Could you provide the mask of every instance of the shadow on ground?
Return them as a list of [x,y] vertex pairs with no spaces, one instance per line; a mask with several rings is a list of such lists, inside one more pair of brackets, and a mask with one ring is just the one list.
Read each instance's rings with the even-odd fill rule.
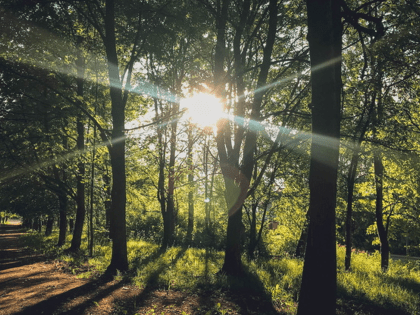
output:
[[[0,275],[3,280],[2,289],[6,294],[0,294],[0,313],[25,315],[46,314],[146,314],[153,308],[154,302],[160,303],[161,309],[174,311],[181,314],[181,310],[188,310],[183,314],[221,314],[229,312],[229,314],[278,314],[272,304],[270,295],[265,292],[263,285],[257,276],[247,271],[240,277],[232,277],[224,275],[218,275],[217,283],[210,283],[200,286],[195,293],[164,289],[159,281],[160,275],[176,263],[185,253],[188,248],[181,248],[168,262],[164,260],[149,274],[142,290],[130,284],[135,272],[144,268],[150,263],[159,259],[166,252],[158,250],[134,263],[134,269],[118,280],[113,277],[105,276],[96,279],[86,280],[80,280],[71,275],[66,274],[55,269],[53,264],[42,264],[47,259],[41,255],[35,255],[28,249],[23,248],[19,238],[25,231],[18,226],[2,226],[0,232]],[[17,304],[13,312],[8,311],[4,306]],[[18,278],[14,277],[18,270],[23,276]],[[206,280],[208,276],[208,268],[206,268],[205,276]],[[206,262],[209,258],[206,253]]]

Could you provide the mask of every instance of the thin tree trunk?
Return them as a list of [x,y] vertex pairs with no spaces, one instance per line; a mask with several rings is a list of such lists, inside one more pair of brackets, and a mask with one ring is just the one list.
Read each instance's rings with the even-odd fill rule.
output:
[[64,245],[66,239],[67,227],[67,197],[65,193],[62,192],[58,194],[59,204],[59,236],[57,246],[60,247]]
[[257,246],[257,231],[256,220],[257,222],[256,212],[258,203],[257,202],[252,205],[251,212],[250,232],[250,236],[248,248],[248,259],[253,259],[256,246]]
[[336,261],[335,216],[340,130],[341,57],[341,23],[340,2],[333,0],[307,0],[308,28],[308,37],[311,61],[312,101],[312,137],[310,171],[309,177],[310,195],[308,240],[307,242],[298,309],[297,315],[316,314],[331,315],[336,314],[336,282],[337,278]]
[[[166,248],[172,246],[174,241],[175,225],[176,215],[174,199],[175,177],[175,165],[176,143],[177,123],[176,119],[171,125],[170,151],[169,164],[168,184],[167,203],[166,210],[163,218],[164,222],[164,233],[162,245],[162,248]],[[178,105],[174,102],[173,113],[177,113],[179,110]]]
[[38,231],[39,229],[39,221],[38,217],[35,217],[34,219],[33,230]]
[[[188,215],[187,238],[187,242],[192,243],[192,237],[194,226],[194,194],[193,190],[194,186],[194,181],[193,166],[192,161],[193,157],[192,150],[193,147],[192,128],[191,124],[188,128],[188,151],[187,155],[188,177],[188,184],[189,189],[188,196]],[[206,205],[207,207],[207,202]]]
[[204,171],[205,183],[204,181],[205,199],[205,229],[207,236],[210,236],[210,206],[209,202],[206,201],[208,197],[208,159],[209,151],[208,136],[206,133],[205,137],[205,141],[203,149],[204,155],[203,165]]
[[104,206],[105,208],[105,221],[106,227],[108,230],[110,239],[112,239],[112,233],[110,224],[111,200],[111,185],[110,178],[108,174],[104,174],[103,177],[105,196]]
[[[76,179],[77,180],[76,187],[76,202],[77,206],[76,213],[76,218],[71,246],[69,250],[73,252],[76,252],[80,250],[83,229],[85,217],[85,187],[84,183],[85,171],[85,165],[81,158],[78,163],[78,167]],[[77,70],[77,95],[83,98],[84,68],[84,59],[80,47],[82,40],[81,36],[77,38],[77,58],[76,62]],[[84,141],[84,126],[81,113],[77,118],[77,148],[79,152],[83,152],[85,148]]]
[[390,250],[387,230],[384,225],[383,218],[383,179],[384,169],[380,152],[376,151],[374,153],[374,170],[375,176],[376,198],[376,209],[375,213],[376,217],[377,228],[381,246],[381,267],[384,272],[388,270],[389,264],[389,258]]
[[50,236],[52,232],[54,221],[54,217],[50,215],[49,215],[47,219],[45,234],[45,236]]
[[68,221],[68,225],[69,233],[73,233],[74,229],[74,219],[70,218]]
[[[163,127],[158,126],[157,130],[158,146],[159,162],[158,160],[159,166],[158,177],[157,194],[157,198],[159,202],[163,221],[164,226],[165,228],[166,222],[165,224],[166,216],[166,209],[167,205],[166,201],[165,180],[165,170],[166,148],[166,144],[163,138]],[[159,109],[158,102],[155,98],[155,111],[156,116],[155,118],[157,122],[159,119]],[[162,242],[162,247],[166,241],[166,240]],[[165,236],[165,230],[164,233]]]
[[348,173],[347,184],[347,200],[346,223],[346,232],[345,241],[346,245],[345,264],[345,270],[350,270],[351,264],[352,235],[353,229],[353,221],[352,217],[353,207],[352,208],[353,203],[354,189],[355,181],[357,166],[359,158],[359,146],[358,144],[353,153]]
[[[90,232],[89,239],[89,256],[93,257],[94,249],[94,237],[95,233],[94,232],[93,219],[94,197],[94,188],[95,166],[95,156],[96,150],[94,149],[92,153],[91,169],[90,188],[90,213],[89,228]],[[95,146],[96,130],[96,126],[94,126],[94,137],[93,146]],[[107,208],[106,211],[108,210]]]

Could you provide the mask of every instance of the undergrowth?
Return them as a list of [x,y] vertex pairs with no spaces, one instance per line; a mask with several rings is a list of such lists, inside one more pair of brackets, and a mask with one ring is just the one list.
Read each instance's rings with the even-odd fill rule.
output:
[[[281,314],[296,314],[303,261],[292,257],[286,257],[275,259],[258,259],[249,261],[243,257],[246,273],[246,278],[234,280],[218,273],[223,263],[224,252],[206,249],[174,247],[164,251],[160,250],[159,245],[139,240],[130,240],[127,245],[130,270],[127,274],[119,276],[128,278],[133,284],[143,289],[179,290],[193,293],[202,292],[238,292],[255,290],[254,294],[262,294],[269,297]],[[389,271],[381,272],[379,253],[370,254],[363,252],[354,252],[352,256],[352,270],[347,272],[344,269],[344,248],[337,247],[337,298],[338,314],[420,314],[420,261],[405,262],[391,259]],[[111,254],[110,246],[96,245],[94,258],[86,256],[87,250],[84,246],[78,255],[70,255],[64,250],[55,248],[57,234],[45,237],[35,233],[31,233],[24,237],[27,246],[66,263],[72,272],[83,278],[89,278],[103,273],[110,262]]]

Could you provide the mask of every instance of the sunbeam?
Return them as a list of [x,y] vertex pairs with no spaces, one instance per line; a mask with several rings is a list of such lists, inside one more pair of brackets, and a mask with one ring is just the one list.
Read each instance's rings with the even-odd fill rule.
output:
[[[0,185],[5,182],[13,178],[48,167],[55,164],[62,163],[72,158],[80,156],[88,152],[93,151],[101,147],[107,146],[111,142],[102,142],[83,150],[76,150],[63,155],[59,157],[54,159],[50,159],[47,161],[36,163],[32,165],[15,170],[11,171],[0,177]],[[111,140],[113,144],[117,143],[125,139],[127,137],[122,137]]]
[[[2,50],[0,57],[6,60],[20,63],[57,73],[77,77],[76,65],[68,62],[68,56],[76,56],[75,49],[75,44],[65,40],[50,32],[35,25],[24,24],[11,14],[2,9],[2,13],[8,23],[15,26],[14,33],[6,33],[3,37],[10,39],[9,49]],[[238,116],[229,115],[225,113],[223,117],[238,125],[258,133],[273,143],[278,139],[283,145],[299,143],[310,139],[326,148],[335,147],[338,140],[323,136],[295,130],[286,127],[269,125],[253,120]],[[168,90],[144,80],[138,80],[132,84],[128,84],[130,92],[170,102],[181,103],[181,96],[175,95]],[[59,52],[63,55],[58,59],[54,56],[40,53],[39,59],[34,55],[23,54],[26,48],[22,44],[12,41],[17,33],[26,35],[30,39],[27,46],[32,45],[41,47],[43,43],[55,43]],[[47,167],[55,163],[60,163],[83,154],[88,150],[68,153],[56,159],[39,163],[13,171],[0,177],[0,183],[15,177]],[[250,93],[256,94],[291,81],[308,72],[309,67],[301,71],[256,89]],[[181,111],[163,120],[125,130],[126,133],[137,129],[153,126],[163,127],[179,119],[186,111]],[[341,61],[339,57],[311,68],[313,72]],[[102,79],[99,84],[107,86],[122,88],[122,79],[117,82]],[[272,130],[277,128],[281,137],[275,136],[276,140],[266,131],[268,127]],[[105,59],[101,55],[87,54],[86,60]],[[101,143],[87,149],[92,150],[107,145],[106,143]],[[82,79],[96,82],[97,78],[87,76]],[[48,55],[55,58],[54,62],[48,59]],[[122,137],[112,142],[121,141]],[[37,35],[32,38],[31,34]]]

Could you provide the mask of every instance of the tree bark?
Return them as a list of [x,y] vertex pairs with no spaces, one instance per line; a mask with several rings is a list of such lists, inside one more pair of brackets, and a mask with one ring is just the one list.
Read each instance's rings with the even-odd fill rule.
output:
[[298,315],[309,314],[318,314],[331,315],[336,313],[336,251],[335,228],[335,214],[337,183],[337,174],[339,151],[340,125],[341,60],[341,25],[340,2],[332,0],[307,0],[308,26],[308,37],[311,61],[312,101],[312,133],[311,156],[309,180],[310,192],[309,223],[308,236],[298,309]]
[[389,258],[390,250],[388,238],[388,234],[383,221],[383,181],[384,169],[380,152],[376,151],[374,153],[374,170],[375,176],[376,198],[376,206],[375,211],[376,219],[378,234],[380,240],[381,258],[381,267],[384,272],[388,270],[389,264]]
[[46,225],[45,236],[50,236],[52,232],[54,221],[54,217],[50,215],[49,215],[47,219]]
[[[71,246],[69,250],[73,252],[76,252],[80,250],[83,229],[86,211],[85,208],[85,187],[84,183],[85,171],[85,163],[79,159],[76,180],[76,203],[77,207],[76,212],[76,217]],[[77,38],[77,58],[76,62],[77,72],[77,95],[83,98],[84,68],[84,59],[80,47],[82,40],[81,36]],[[77,116],[77,148],[79,152],[83,152],[85,148],[84,141],[84,126],[81,113]]]
[[108,174],[104,174],[103,177],[104,186],[105,198],[104,204],[105,210],[105,220],[106,228],[108,229],[110,238],[111,240],[113,234],[111,230],[110,221],[111,221],[110,217],[111,207],[111,182],[110,177]]
[[[254,157],[256,146],[257,132],[254,130],[248,130],[244,146],[243,161],[241,170],[236,171],[235,169],[238,165],[238,156],[230,154],[231,159],[227,159],[226,148],[233,153],[230,147],[230,138],[224,143],[223,136],[226,131],[221,120],[216,139],[221,165],[222,172],[224,177],[229,215],[227,231],[227,244],[225,252],[225,258],[222,271],[228,274],[239,274],[243,272],[243,268],[241,260],[241,242],[244,231],[244,227],[242,221],[242,205],[246,199],[254,165]],[[257,89],[264,86],[267,82],[268,72],[271,65],[271,57],[274,44],[277,25],[277,0],[270,0],[269,7],[269,26],[266,44],[263,50],[263,60],[260,69],[257,85]],[[265,92],[261,90],[255,93],[251,113],[251,120],[260,121],[260,113],[261,105]],[[241,139],[235,139],[236,146]],[[224,37],[220,39],[224,45]],[[243,12],[247,12],[245,6]],[[235,196],[235,200],[230,199]],[[249,5],[249,2],[244,4]],[[222,15],[221,21],[223,21]]]
[[351,264],[352,235],[353,229],[353,221],[352,217],[353,209],[352,205],[353,205],[354,188],[357,166],[359,158],[359,144],[358,144],[354,151],[352,157],[348,173],[347,184],[347,196],[346,227],[345,244],[346,242],[345,265],[345,270],[350,270]]
[[[194,226],[194,191],[193,193],[194,184],[193,163],[192,165],[193,154],[192,152],[193,146],[192,128],[191,124],[188,128],[188,150],[187,155],[188,177],[189,190],[188,195],[188,215],[187,238],[187,242],[192,244],[192,237]],[[204,175],[207,177],[207,171]],[[207,196],[207,191],[205,193]],[[206,215],[207,217],[207,210]],[[206,205],[207,208],[207,202]]]
[[60,247],[64,245],[66,239],[67,227],[67,197],[65,193],[61,192],[62,193],[58,193],[59,205],[59,236],[57,246]]
[[110,85],[111,109],[113,127],[111,137],[112,144],[109,150],[111,159],[112,175],[111,207],[110,214],[110,230],[113,231],[112,236],[112,255],[111,262],[107,269],[108,273],[115,273],[117,270],[124,271],[128,270],[127,246],[126,227],[126,185],[125,162],[125,137],[124,132],[125,110],[122,95],[122,84],[120,79],[115,34],[115,9],[113,0],[106,0],[105,25],[106,36],[104,41],[108,63],[108,69]]
[[256,212],[258,204],[256,201],[252,206],[251,211],[250,232],[249,236],[250,236],[248,248],[248,259],[253,259],[256,246],[257,246],[257,227],[256,220],[257,222]]
[[[174,120],[171,124],[170,150],[169,165],[168,179],[167,202],[165,212],[163,213],[164,231],[162,246],[165,249],[173,245],[174,241],[175,226],[176,216],[176,212],[174,199],[175,179],[175,167],[177,128],[177,120]],[[173,113],[177,113],[179,110],[179,105],[173,102]]]

